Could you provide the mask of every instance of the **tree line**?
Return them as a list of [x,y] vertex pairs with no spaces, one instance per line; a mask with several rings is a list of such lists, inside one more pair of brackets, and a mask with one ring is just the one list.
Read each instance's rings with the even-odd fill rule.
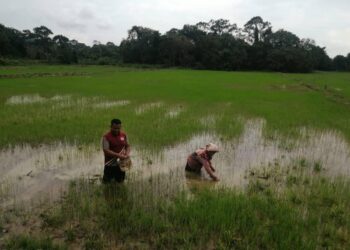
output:
[[0,63],[2,58],[21,58],[41,60],[50,63],[77,64],[118,64],[123,63],[161,65],[172,67],[183,67],[199,69],[232,70],[263,70],[289,72],[310,72],[314,70],[327,70],[350,71],[350,53],[346,56],[338,55],[332,59],[327,55],[325,47],[320,47],[311,39],[301,39],[291,32],[281,29],[274,32],[270,23],[257,16],[249,20],[243,27],[239,27],[235,24],[225,19],[210,20],[209,22],[200,22],[194,25],[184,25],[182,29],[171,29],[164,34],[150,28],[139,26],[134,26],[128,31],[128,35],[118,46],[111,42],[103,44],[95,40],[92,46],[88,46],[75,40],[71,40],[63,35],[54,35],[50,29],[44,26],[36,27],[32,31],[28,30],[19,31],[0,24]]

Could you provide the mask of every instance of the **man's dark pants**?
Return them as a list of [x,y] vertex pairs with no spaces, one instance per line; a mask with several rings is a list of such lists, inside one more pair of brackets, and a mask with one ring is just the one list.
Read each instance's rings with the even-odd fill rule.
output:
[[113,179],[117,182],[120,183],[124,181],[125,179],[125,172],[120,170],[119,164],[115,164],[117,165],[105,165],[104,168],[103,183],[108,183],[112,181]]

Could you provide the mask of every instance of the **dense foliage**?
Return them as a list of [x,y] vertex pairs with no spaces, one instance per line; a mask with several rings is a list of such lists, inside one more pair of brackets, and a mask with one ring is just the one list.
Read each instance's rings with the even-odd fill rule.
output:
[[[327,54],[324,47],[320,47],[311,39],[301,39],[291,32],[282,29],[273,32],[271,24],[260,17],[254,17],[241,28],[225,19],[211,20],[207,22],[200,22],[194,25],[184,25],[182,29],[172,29],[164,34],[152,29],[140,26],[133,26],[128,32],[128,36],[118,46],[111,42],[105,44],[95,41],[92,47],[60,35],[53,36],[53,32],[45,26],[36,27],[32,31],[28,30],[20,31],[0,25],[0,58],[24,58],[42,60],[51,63],[78,64],[114,64],[123,63],[150,64],[201,69],[230,70],[267,70],[289,72],[309,72],[313,70],[327,70],[350,71],[350,53],[347,57],[339,55],[332,60]],[[7,62],[0,59],[0,64]]]

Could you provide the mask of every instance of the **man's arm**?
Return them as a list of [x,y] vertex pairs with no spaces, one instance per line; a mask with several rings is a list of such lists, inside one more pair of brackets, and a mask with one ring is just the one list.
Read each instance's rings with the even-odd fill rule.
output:
[[125,151],[125,155],[126,157],[130,157],[130,154],[131,148],[128,142],[127,137],[125,137],[126,141]]
[[209,164],[212,171],[215,172],[216,171],[214,167],[212,165],[211,161],[209,161]]

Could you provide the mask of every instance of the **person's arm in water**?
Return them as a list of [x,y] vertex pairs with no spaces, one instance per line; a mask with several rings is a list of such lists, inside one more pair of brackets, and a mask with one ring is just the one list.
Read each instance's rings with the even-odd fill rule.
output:
[[210,168],[214,173],[216,171],[214,167],[213,167],[211,162],[209,161]]
[[102,139],[102,143],[103,151],[105,154],[109,156],[118,158],[123,159],[127,158],[127,156],[121,152],[119,153],[117,153],[109,149],[109,144],[108,140],[104,137]]
[[214,171],[211,169],[211,165],[210,162],[204,159],[199,156],[196,156],[196,158],[197,158],[200,163],[201,161],[201,163],[208,174],[214,181],[219,181],[219,178],[213,173],[215,170]]

